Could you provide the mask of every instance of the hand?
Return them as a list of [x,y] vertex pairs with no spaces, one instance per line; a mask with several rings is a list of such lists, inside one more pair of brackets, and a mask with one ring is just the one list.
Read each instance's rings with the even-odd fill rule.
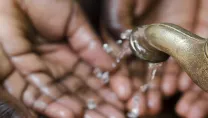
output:
[[[174,1],[162,0],[158,1],[148,0],[136,0],[132,1],[124,0],[119,1],[115,0],[109,1],[111,0],[106,0],[105,3],[104,1],[105,5],[103,12],[105,17],[103,17],[102,23],[106,25],[103,25],[103,26],[105,37],[110,37],[114,39],[120,39],[120,33],[121,33],[128,29],[132,29],[135,26],[137,26],[141,24],[147,24],[165,22],[173,23],[181,26],[189,30],[193,30],[193,25],[196,5],[194,1],[190,2],[186,1],[187,0],[179,1],[180,0]],[[164,94],[168,96],[172,95],[176,92],[178,84],[177,81],[181,79],[176,79],[181,72],[180,68],[176,64],[174,61],[170,60],[165,64],[164,71],[163,79],[161,85],[162,90]],[[188,4],[187,9],[186,7],[185,9],[183,4]],[[190,11],[187,14],[186,10]],[[184,9],[185,11],[182,10]]]
[[192,118],[205,118],[208,114],[207,115],[208,111],[207,103],[208,97],[208,93],[203,91],[203,90],[196,85],[192,86],[188,91],[184,93],[180,100],[178,102],[176,106],[176,110],[179,115],[183,117]]
[[[207,19],[208,15],[205,13],[206,9],[207,1],[203,0],[198,1],[180,0],[162,0],[158,1],[150,0],[131,0],[133,1],[125,0],[105,0],[104,2],[103,17],[101,21],[102,27],[102,32],[104,39],[109,43],[113,42],[109,39],[115,40],[120,39],[120,34],[126,30],[131,29],[135,26],[146,24],[165,22],[173,23],[181,26],[203,37],[208,37],[207,23]],[[163,77],[161,81],[161,90],[164,95],[169,96],[175,94],[177,90],[184,92],[189,90],[194,84],[187,75],[176,63],[171,57],[164,65]],[[202,110],[205,108],[201,108]]]
[[[0,41],[2,46],[1,55],[5,55],[1,57],[1,65],[2,84],[7,91],[15,97],[23,102],[26,106],[44,114],[50,117],[71,117],[69,118],[78,117],[82,114],[84,105],[79,101],[85,101],[84,98],[77,97],[73,92],[67,89],[68,86],[64,85],[62,78],[76,70],[76,66],[80,64],[79,60],[83,60],[83,62],[88,63],[90,67],[99,67],[103,69],[110,70],[111,68],[112,60],[103,50],[98,36],[96,36],[84,15],[76,2],[72,2],[72,0],[63,0],[59,1],[53,0],[45,0],[41,1],[33,0],[28,1],[20,0],[0,0]],[[72,103],[78,107],[72,107]]]

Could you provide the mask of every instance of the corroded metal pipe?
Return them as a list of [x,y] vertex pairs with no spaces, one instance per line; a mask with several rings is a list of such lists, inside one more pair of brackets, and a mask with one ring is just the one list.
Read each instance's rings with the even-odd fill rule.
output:
[[164,23],[162,24],[158,24],[144,25],[146,26],[139,27],[132,31],[131,35],[130,36],[130,46],[134,54],[141,59],[144,60],[151,62],[157,63],[158,62],[162,62],[168,59],[169,55],[173,57],[178,63],[188,74],[196,84],[202,88],[203,90],[208,91],[208,40],[200,37],[178,26],[173,24]]

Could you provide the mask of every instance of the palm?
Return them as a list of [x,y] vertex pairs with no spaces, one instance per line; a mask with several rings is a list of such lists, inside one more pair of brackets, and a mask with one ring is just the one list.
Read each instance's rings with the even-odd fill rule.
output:
[[[1,58],[5,62],[2,66],[3,67],[2,74],[3,78],[5,79],[3,83],[5,89],[15,97],[24,102],[25,105],[37,111],[45,114],[50,117],[78,117],[82,115],[84,105],[80,101],[86,102],[90,98],[101,99],[100,101],[104,101],[91,89],[84,87],[89,92],[85,92],[80,88],[85,85],[83,82],[88,75],[81,76],[81,74],[89,74],[91,67],[100,67],[104,69],[110,69],[112,61],[110,57],[103,51],[97,36],[96,36],[76,3],[66,0],[59,1],[53,0],[36,1],[6,0],[1,0],[0,5],[1,18],[0,21],[0,42],[2,43],[3,49],[2,55],[6,55],[8,59]],[[76,66],[81,65],[86,62],[91,65],[86,64],[85,68],[77,79],[70,79],[68,78],[79,76],[79,74],[73,74],[69,77],[65,77],[71,72],[77,71]],[[101,106],[109,107],[113,109],[115,108],[110,105],[105,104]],[[70,84],[74,81],[75,85],[71,88]],[[102,108],[100,112],[105,112]],[[81,63],[79,58],[83,60]],[[116,108],[113,112],[117,112]],[[73,7],[73,14],[72,11],[72,5]]]
[[[113,39],[115,40],[120,38],[120,33],[135,26],[146,24],[157,23],[165,22],[172,23],[179,25],[201,36],[208,37],[207,28],[207,20],[206,20],[208,16],[206,12],[207,1],[205,0],[196,1],[182,0],[161,0],[157,1],[151,0],[135,0],[131,1],[127,0],[105,0],[104,5],[103,13],[104,16],[102,20],[102,27],[103,36],[106,40]],[[187,74],[183,72],[173,59],[169,59],[167,63],[164,64],[163,76],[158,78],[162,78],[160,84],[161,91],[164,95],[169,96],[175,94],[178,89],[184,92],[194,87],[193,83],[187,75]],[[196,107],[203,107],[202,111],[207,111],[205,107],[200,105],[197,103],[190,107],[190,103],[186,102],[188,94],[189,93],[185,93],[180,102],[179,101],[180,107],[177,107],[177,111],[180,115],[185,117],[193,115],[191,112],[187,112],[187,110],[192,110]],[[186,111],[182,111],[184,103],[188,106]],[[198,112],[197,115],[202,115],[202,116],[206,114],[205,112]],[[152,109],[153,111],[157,109],[157,104],[155,107],[153,104]],[[196,99],[191,94],[190,101]],[[140,66],[137,67],[137,72],[142,69],[138,69]],[[146,110],[147,107],[140,108]],[[152,96],[156,99],[158,97]],[[194,117],[200,117],[196,116]]]

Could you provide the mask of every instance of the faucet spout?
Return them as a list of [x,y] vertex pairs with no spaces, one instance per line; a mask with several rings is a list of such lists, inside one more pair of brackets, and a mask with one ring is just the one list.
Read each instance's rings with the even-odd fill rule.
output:
[[161,24],[157,24],[145,25],[139,28],[134,29],[131,34],[130,37],[130,46],[132,50],[133,53],[139,58],[146,61],[151,62],[157,63],[158,62],[162,62],[168,59],[169,56],[172,56],[178,63],[187,73],[197,85],[203,89],[203,90],[208,91],[208,40],[200,37],[176,25],[167,23],[163,23]]

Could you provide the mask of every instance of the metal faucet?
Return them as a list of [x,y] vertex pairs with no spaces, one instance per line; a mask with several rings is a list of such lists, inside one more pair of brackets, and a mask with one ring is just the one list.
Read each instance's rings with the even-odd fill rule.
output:
[[169,57],[170,56],[172,56],[178,63],[187,73],[192,79],[194,83],[195,83],[204,90],[208,92],[208,40],[198,36],[176,25],[167,23],[160,23],[162,24],[157,24],[145,25],[141,27],[138,27],[132,31],[129,37],[130,39],[130,46],[132,50],[133,54],[134,54],[139,58],[146,61],[155,63],[160,62],[166,61]]

